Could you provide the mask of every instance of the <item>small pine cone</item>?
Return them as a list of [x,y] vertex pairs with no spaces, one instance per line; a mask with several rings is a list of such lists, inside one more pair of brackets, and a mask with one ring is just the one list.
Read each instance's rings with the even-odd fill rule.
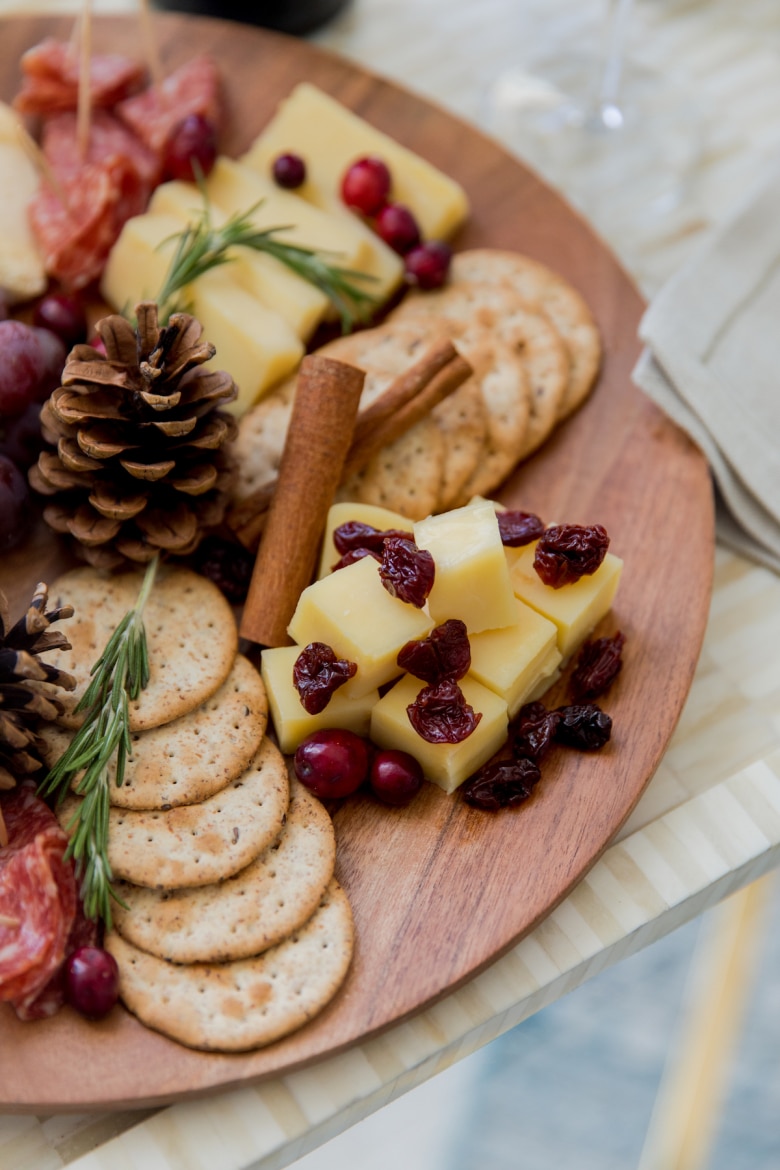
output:
[[44,450],[29,475],[34,490],[54,499],[44,508],[44,518],[54,530],[76,539],[82,557],[96,566],[107,569],[149,562],[159,551],[182,556],[195,551],[206,529],[221,522],[232,481],[229,443],[237,431],[233,417],[218,407],[235,399],[237,390],[229,374],[202,367],[215,353],[214,346],[202,339],[202,326],[188,314],[173,314],[167,326],[159,327],[157,304],[144,302],[136,307],[137,330],[119,314],[102,319],[95,327],[106,348],[106,357],[89,345],[76,345],[68,357],[60,386],[45,403],[41,415],[43,436],[57,450]]
[[51,630],[53,624],[73,615],[73,607],[66,606],[47,612],[48,587],[42,583],[37,586],[27,613],[11,627],[6,599],[0,591],[0,790],[12,788],[17,780],[34,774],[43,768],[43,743],[37,732],[38,721],[55,719],[64,712],[65,706],[57,694],[60,688],[71,692],[77,683],[73,676],[41,660],[40,655],[54,649],[70,649],[70,644],[62,633]]

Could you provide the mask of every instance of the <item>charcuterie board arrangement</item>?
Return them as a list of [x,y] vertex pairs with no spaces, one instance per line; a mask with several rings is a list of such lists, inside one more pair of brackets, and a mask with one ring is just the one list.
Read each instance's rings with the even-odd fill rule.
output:
[[[630,385],[642,301],[605,247],[563,202],[493,142],[409,94],[304,43],[219,22],[155,15],[155,60],[137,20],[100,19],[77,39],[68,21],[25,19],[5,22],[0,96],[12,110],[0,133],[25,176],[25,232],[12,269],[0,236],[9,330],[37,355],[32,426],[21,444],[24,391],[6,398],[2,461],[25,445],[29,483],[9,513],[0,583],[7,600],[0,692],[25,745],[0,744],[0,936],[17,967],[0,975],[0,989],[1,1107],[44,1109],[148,1104],[289,1070],[360,1041],[440,998],[509,948],[563,898],[625,820],[659,762],[690,684],[706,620],[713,538],[709,477],[701,454]],[[76,1084],[64,1072],[75,1056],[84,1071]]]

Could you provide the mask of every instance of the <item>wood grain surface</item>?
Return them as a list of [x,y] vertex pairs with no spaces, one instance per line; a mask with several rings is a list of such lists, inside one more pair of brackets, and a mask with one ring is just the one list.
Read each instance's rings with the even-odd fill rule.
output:
[[[614,741],[600,754],[559,753],[550,759],[535,797],[522,808],[492,816],[471,809],[430,785],[408,809],[387,810],[366,799],[352,799],[333,813],[338,843],[338,872],[354,907],[358,941],[352,970],[339,996],[323,1014],[287,1040],[241,1057],[194,1053],[147,1030],[122,1009],[100,1024],[87,1024],[65,1009],[51,1021],[21,1025],[8,1008],[0,1008],[0,1108],[11,1111],[140,1107],[288,1071],[345,1048],[411,1015],[472,977],[534,927],[591,867],[634,806],[663,754],[688,692],[707,619],[714,543],[710,479],[703,456],[631,385],[630,372],[638,354],[637,327],[643,308],[639,295],[608,250],[570,208],[500,147],[445,112],[308,44],[234,24],[157,15],[164,65],[174,66],[197,51],[210,50],[219,60],[229,99],[225,153],[241,153],[294,83],[309,79],[464,183],[473,212],[455,247],[492,246],[518,249],[562,272],[587,297],[602,331],[605,355],[600,382],[590,401],[502,488],[501,500],[540,513],[547,521],[601,522],[610,530],[613,551],[625,560],[624,576],[606,629],[622,628],[627,637],[624,671],[605,705],[614,719]],[[51,579],[65,561],[54,537],[37,528],[28,545],[3,559],[0,580],[18,611],[36,580]],[[0,96],[8,101],[18,86],[18,56],[46,34],[69,36],[70,21],[23,18],[2,22]],[[135,22],[120,18],[97,21],[95,47],[141,51]]]

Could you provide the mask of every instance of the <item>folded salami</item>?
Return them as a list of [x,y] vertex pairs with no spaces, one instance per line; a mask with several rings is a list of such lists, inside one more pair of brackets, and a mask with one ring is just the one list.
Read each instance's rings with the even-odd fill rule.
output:
[[[77,108],[80,64],[78,50],[68,42],[60,42],[49,37],[24,54],[21,61],[23,80],[22,87],[13,104],[20,113],[44,116]],[[143,83],[146,69],[138,62],[118,54],[92,55],[90,63],[90,96],[92,108],[110,107],[137,91]]]

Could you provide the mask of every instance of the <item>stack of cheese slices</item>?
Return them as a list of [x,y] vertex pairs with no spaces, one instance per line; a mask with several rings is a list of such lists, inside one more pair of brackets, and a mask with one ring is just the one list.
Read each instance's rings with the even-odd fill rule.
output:
[[[316,799],[289,776],[285,759],[266,733],[268,707],[262,679],[248,660],[238,654],[234,615],[216,586],[183,568],[161,571],[144,613],[151,669],[150,685],[130,707],[133,750],[122,787],[111,786],[108,856],[123,904],[114,908],[114,927],[104,943],[119,963],[122,1000],[145,1024],[193,1048],[227,1052],[251,1049],[273,1041],[303,1024],[332,998],[346,974],[352,954],[353,927],[349,902],[334,877],[335,843],[330,817]],[[77,610],[68,630],[73,649],[56,653],[79,680],[75,700],[85,688],[94,656],[137,597],[142,577],[137,573],[109,577],[91,569],[78,569],[60,578],[52,593],[71,602]],[[50,765],[65,751],[78,717],[69,715],[46,731]],[[64,827],[71,821],[80,798],[75,793],[64,801],[59,814]]]

